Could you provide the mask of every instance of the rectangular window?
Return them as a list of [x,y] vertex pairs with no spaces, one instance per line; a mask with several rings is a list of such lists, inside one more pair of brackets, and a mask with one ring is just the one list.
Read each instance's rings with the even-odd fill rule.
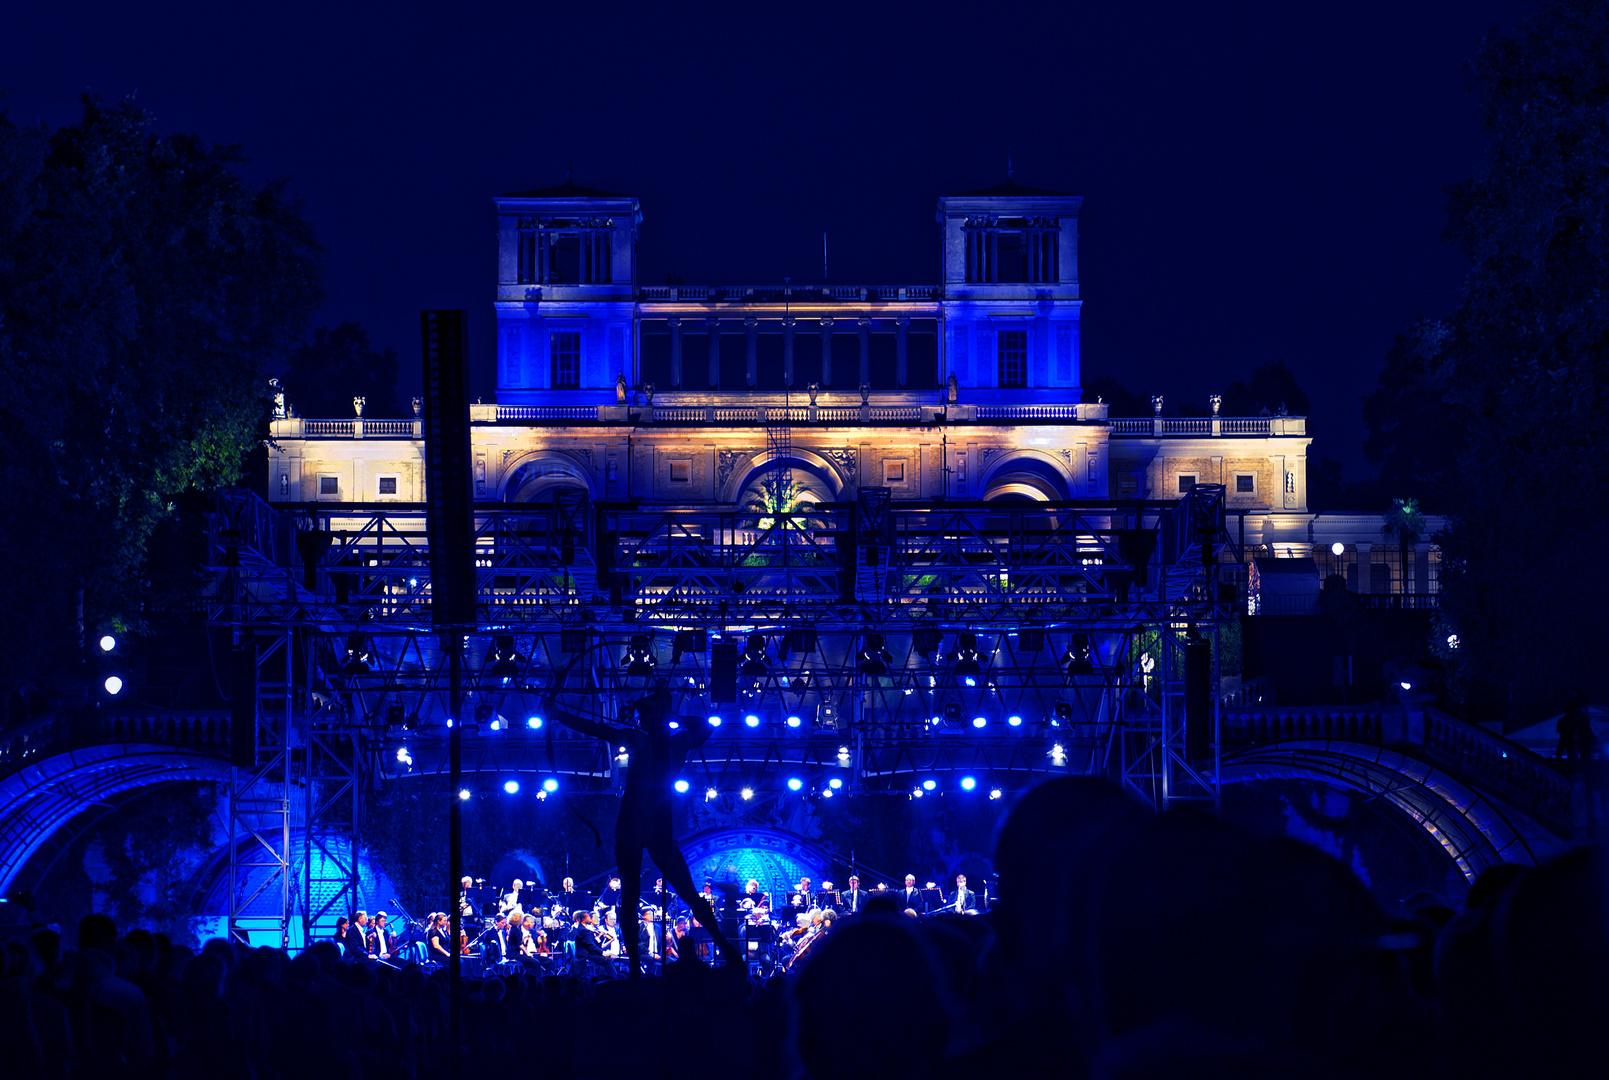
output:
[[319,494],[322,496],[337,496],[339,493],[339,482],[337,477],[333,476],[321,476],[319,479]]
[[885,461],[883,471],[883,481],[885,485],[894,484],[903,484],[905,480],[905,461]]
[[1255,492],[1255,476],[1250,474],[1237,474],[1235,480],[1237,493],[1251,493]]
[[383,476],[378,478],[378,494],[384,496],[389,495],[393,496],[397,494],[398,488],[398,478],[394,476]]
[[1018,389],[1027,387],[1027,330],[1002,330],[997,332],[998,388]]
[[580,351],[580,331],[559,331],[551,334],[550,349],[551,389],[579,389]]
[[687,460],[674,460],[669,463],[669,479],[674,482],[691,482],[691,462]]
[[1178,492],[1181,494],[1187,494],[1192,490],[1196,484],[1196,476],[1193,474],[1181,474],[1178,478]]
[[1126,498],[1137,497],[1139,489],[1139,483],[1137,478],[1133,477],[1121,478],[1119,484],[1119,495]]

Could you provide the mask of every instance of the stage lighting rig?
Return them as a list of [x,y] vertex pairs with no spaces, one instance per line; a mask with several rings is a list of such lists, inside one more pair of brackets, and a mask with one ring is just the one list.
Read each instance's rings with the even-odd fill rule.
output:
[[491,655],[490,672],[493,678],[501,679],[505,684],[518,675],[518,664],[524,658],[517,652],[514,636],[510,634],[499,634],[494,636],[494,644]]
[[657,666],[649,634],[640,632],[632,635],[622,662],[629,686],[638,689],[646,688],[654,676]]
[[348,635],[346,639],[342,670],[343,676],[356,676],[369,673],[373,659],[372,649],[366,635],[355,632]]
[[674,667],[679,664],[684,654],[701,654],[705,651],[707,644],[707,633],[704,629],[676,630],[673,637],[671,662]]
[[940,645],[942,636],[939,630],[931,627],[917,627],[912,632],[914,652],[925,658],[930,658]]
[[1067,653],[1063,659],[1064,670],[1069,683],[1076,676],[1096,674],[1096,670],[1093,660],[1093,646],[1088,635],[1079,633],[1072,635]]
[[740,672],[745,677],[762,679],[768,672],[767,658],[768,654],[766,637],[758,633],[751,633],[748,637],[743,651]]

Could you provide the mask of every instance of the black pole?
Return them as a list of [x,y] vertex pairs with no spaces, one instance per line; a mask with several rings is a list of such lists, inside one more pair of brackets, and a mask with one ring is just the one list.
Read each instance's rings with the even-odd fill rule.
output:
[[463,700],[462,681],[463,633],[454,629],[446,634],[450,663],[450,717],[449,740],[450,782],[448,794],[449,808],[449,885],[447,895],[451,905],[449,978],[449,1050],[448,1077],[457,1077],[459,1050],[463,1042],[463,998],[461,978],[461,960],[462,906],[457,898],[462,872],[462,757],[461,720]]

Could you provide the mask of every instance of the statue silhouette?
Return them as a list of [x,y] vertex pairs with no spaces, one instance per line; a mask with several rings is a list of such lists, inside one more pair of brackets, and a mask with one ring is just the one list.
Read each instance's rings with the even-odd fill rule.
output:
[[615,851],[622,888],[619,915],[632,978],[641,976],[638,906],[641,892],[642,855],[645,848],[670,888],[679,895],[719,947],[728,965],[743,971],[743,953],[720,931],[712,905],[699,894],[687,863],[675,839],[672,824],[673,783],[684,766],[688,752],[706,743],[714,730],[705,720],[671,715],[671,695],[662,684],[632,706],[637,718],[636,727],[565,714],[548,701],[547,716],[573,730],[605,741],[611,748],[625,747],[630,758],[615,831]]

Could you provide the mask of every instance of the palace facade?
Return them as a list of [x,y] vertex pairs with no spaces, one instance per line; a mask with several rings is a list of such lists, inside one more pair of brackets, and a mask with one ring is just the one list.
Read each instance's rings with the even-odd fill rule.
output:
[[[1083,198],[1010,184],[939,198],[936,218],[942,249],[940,281],[916,285],[761,284],[647,285],[638,282],[639,200],[567,184],[497,197],[497,401],[471,406],[474,492],[480,502],[548,501],[556,489],[578,489],[594,500],[745,506],[758,498],[762,479],[785,460],[795,502],[853,500],[861,487],[885,487],[895,500],[1168,500],[1199,484],[1222,485],[1249,556],[1313,556],[1321,573],[1342,572],[1357,592],[1434,594],[1437,554],[1427,537],[1411,546],[1410,566],[1400,567],[1400,546],[1383,538],[1378,515],[1311,514],[1307,494],[1308,421],[1302,416],[1219,417],[1164,418],[1159,396],[1152,418],[1111,418],[1103,402],[1082,402],[1078,222]],[[271,500],[284,503],[416,503],[423,500],[423,435],[416,419],[299,418],[293,400],[281,404],[272,426],[268,486]]]

